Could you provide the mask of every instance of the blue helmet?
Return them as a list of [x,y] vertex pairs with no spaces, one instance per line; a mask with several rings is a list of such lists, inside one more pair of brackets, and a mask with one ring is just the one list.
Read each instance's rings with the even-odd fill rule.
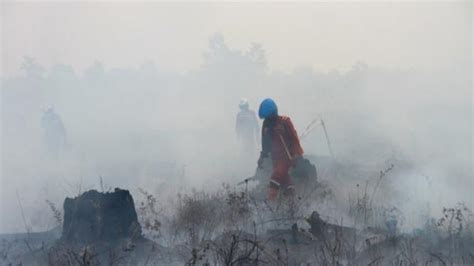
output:
[[265,119],[275,115],[278,115],[278,109],[276,104],[272,99],[268,98],[266,99],[264,99],[260,105],[259,110],[259,116],[261,119]]

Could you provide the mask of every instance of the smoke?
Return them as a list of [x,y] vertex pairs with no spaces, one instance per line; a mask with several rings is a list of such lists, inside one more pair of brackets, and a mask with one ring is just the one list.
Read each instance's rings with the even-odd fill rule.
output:
[[[403,65],[404,44],[413,51],[425,52],[424,41],[416,39],[417,45],[402,43],[393,57],[400,57],[400,65],[396,67],[354,61],[340,68],[324,70],[301,61],[293,69],[282,71],[272,65],[272,59],[276,59],[274,42],[258,44],[248,41],[245,48],[234,48],[235,32],[233,26],[223,27],[221,33],[196,35],[180,41],[178,46],[196,48],[192,41],[199,43],[199,60],[191,62],[187,72],[166,67],[169,60],[147,60],[138,66],[127,61],[126,67],[113,67],[106,61],[90,60],[87,67],[77,67],[86,64],[67,52],[65,57],[59,53],[52,61],[45,47],[35,48],[31,58],[21,57],[31,49],[17,50],[10,48],[16,41],[7,41],[7,50],[21,54],[14,61],[9,54],[2,68],[11,75],[2,75],[2,133],[1,232],[24,231],[20,203],[27,218],[26,224],[36,230],[46,229],[52,222],[45,199],[60,205],[65,196],[73,196],[89,188],[102,189],[117,187],[132,189],[145,188],[165,195],[181,188],[216,189],[224,182],[234,183],[253,174],[258,153],[246,157],[240,154],[234,130],[239,98],[248,98],[252,109],[256,109],[263,98],[272,97],[278,103],[280,112],[291,117],[300,134],[315,117],[324,119],[337,161],[366,166],[371,172],[370,176],[338,176],[336,180],[326,179],[340,193],[351,191],[355,184],[373,178],[391,162],[397,171],[387,177],[377,195],[383,204],[397,206],[404,212],[411,227],[421,224],[418,211],[428,209],[431,215],[436,215],[443,208],[461,200],[474,209],[471,191],[473,186],[472,155],[472,70],[471,51],[464,49],[467,43],[459,43],[459,50],[448,50],[449,45],[433,44],[430,52],[444,54],[436,58],[451,58],[442,62],[421,62],[414,68],[409,58]],[[67,145],[58,158],[52,157],[44,145],[41,115],[51,106],[63,119],[67,134]],[[302,141],[306,154],[330,156],[322,128],[317,128]],[[4,36],[8,37],[16,14],[23,9],[13,5],[3,20],[9,25]],[[132,31],[118,22],[113,28],[133,39]],[[105,58],[114,50],[112,43],[103,54],[92,49],[86,53]],[[286,53],[302,59],[305,52],[298,49],[287,49]],[[389,25],[403,32],[407,26],[398,20]],[[465,39],[463,27],[452,32],[457,39]],[[419,15],[428,19],[439,11],[436,6],[428,5],[437,12]],[[150,26],[154,20],[142,19],[139,24]],[[34,5],[23,8],[35,17]],[[141,53],[139,44],[132,43],[133,52]],[[446,25],[458,25],[450,15]],[[312,50],[305,57],[317,61]],[[59,41],[53,47],[69,49]],[[336,11],[342,7],[321,5]],[[55,39],[67,34],[61,31],[55,34]],[[82,40],[75,40],[74,46],[80,47]],[[178,26],[185,33],[193,30]],[[466,14],[454,5],[453,10]],[[122,56],[132,59],[133,53]],[[307,36],[311,41],[319,38]],[[11,70],[22,68],[20,73]]]

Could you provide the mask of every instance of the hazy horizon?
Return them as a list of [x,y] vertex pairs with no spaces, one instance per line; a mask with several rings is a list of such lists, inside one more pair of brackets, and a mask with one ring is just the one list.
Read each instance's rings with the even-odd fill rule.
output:
[[377,2],[365,3],[357,2],[249,3],[215,3],[197,2],[193,3],[77,2],[71,3],[2,1],[2,76],[9,77],[19,74],[22,56],[32,56],[48,68],[56,64],[70,64],[76,71],[81,72],[97,60],[103,62],[106,68],[123,67],[137,67],[151,60],[161,69],[181,73],[197,69],[203,62],[202,53],[206,48],[209,37],[216,33],[223,34],[230,49],[246,50],[254,43],[259,43],[265,50],[270,70],[289,72],[301,66],[313,67],[316,71],[347,70],[355,63],[361,61],[373,66],[407,69],[424,69],[428,70],[448,68],[458,65],[469,65],[472,59],[465,56],[472,53],[472,5],[471,1],[459,2]]
[[[1,3],[2,39],[2,170],[0,197],[0,232],[20,231],[24,229],[16,195],[18,189],[28,222],[36,230],[48,229],[52,218],[45,200],[50,200],[60,207],[65,197],[77,195],[79,189],[98,188],[99,175],[110,186],[130,189],[132,193],[143,186],[161,194],[161,187],[170,185],[163,197],[182,186],[200,189],[215,189],[225,182],[233,184],[254,172],[256,155],[241,158],[235,138],[235,117],[240,99],[248,97],[252,109],[256,109],[263,98],[272,97],[278,102],[280,112],[291,117],[299,134],[315,118],[324,118],[337,157],[342,163],[367,166],[371,176],[341,176],[334,178],[322,175],[321,180],[342,182],[349,187],[337,187],[342,198],[353,192],[356,183],[375,176],[390,163],[400,161],[400,167],[387,183],[380,205],[397,205],[409,218],[405,230],[422,224],[421,211],[428,205],[429,215],[438,215],[443,207],[459,202],[474,208],[472,160],[473,137],[472,88],[472,2],[445,2],[321,3],[98,3],[86,2],[64,3],[30,3],[5,1]],[[60,158],[52,158],[44,146],[44,129],[41,124],[42,113],[52,105],[61,117],[67,132],[67,149]],[[329,156],[322,130],[317,129],[302,142],[307,155]],[[35,59],[21,69],[27,59],[23,56],[30,56]]]

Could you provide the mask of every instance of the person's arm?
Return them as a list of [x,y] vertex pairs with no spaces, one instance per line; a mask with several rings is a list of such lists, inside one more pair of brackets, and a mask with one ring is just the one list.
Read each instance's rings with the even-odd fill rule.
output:
[[268,124],[265,119],[262,126],[261,141],[262,149],[260,153],[260,156],[258,160],[258,167],[261,168],[263,163],[264,159],[265,158],[269,156],[271,152],[271,146],[272,142],[271,135],[269,131]]
[[266,122],[264,121],[262,128],[262,154],[266,156],[265,157],[269,155],[271,152],[271,148],[272,140],[271,135],[269,131],[270,130]]
[[299,138],[295,128],[289,117],[287,120],[287,126],[288,134],[290,142],[289,149],[292,156],[293,157],[295,157],[302,156],[304,152],[301,146]]

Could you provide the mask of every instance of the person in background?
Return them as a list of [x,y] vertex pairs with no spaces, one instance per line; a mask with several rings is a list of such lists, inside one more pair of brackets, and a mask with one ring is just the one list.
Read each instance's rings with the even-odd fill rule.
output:
[[257,143],[259,131],[259,127],[258,120],[254,111],[249,108],[249,104],[247,99],[242,99],[239,104],[240,111],[237,115],[236,120],[236,128],[235,126],[238,141],[244,154],[247,155],[255,154],[256,152]]
[[60,115],[56,113],[53,107],[49,107],[42,115],[41,120],[41,125],[44,131],[44,142],[48,152],[54,158],[58,158],[61,153],[65,150],[66,146],[66,130]]

